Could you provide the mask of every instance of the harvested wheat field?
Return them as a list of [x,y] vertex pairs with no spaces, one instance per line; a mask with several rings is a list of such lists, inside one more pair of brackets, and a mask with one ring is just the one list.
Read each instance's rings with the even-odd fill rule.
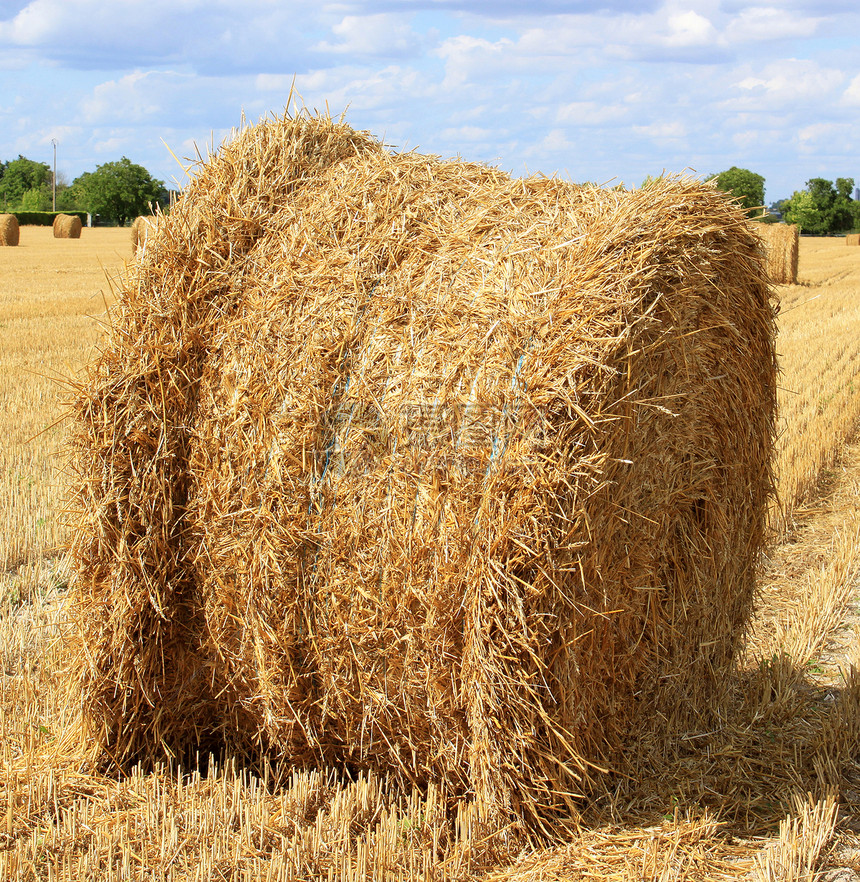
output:
[[[15,268],[0,279],[0,322],[18,332],[0,338],[0,363],[3,367],[2,412],[7,445],[0,449],[6,486],[2,547],[17,549],[4,562],[0,608],[0,644],[3,654],[0,729],[3,749],[0,764],[0,877],[14,879],[327,879],[691,879],[803,879],[829,867],[860,867],[854,815],[860,807],[860,689],[850,667],[857,664],[857,640],[852,625],[858,615],[857,556],[860,455],[853,445],[860,405],[856,341],[860,324],[860,261],[841,241],[801,239],[799,284],[777,289],[782,305],[777,343],[780,365],[776,471],[779,493],[765,513],[771,526],[746,639],[737,646],[722,675],[721,688],[712,691],[710,720],[695,714],[654,724],[629,718],[628,729],[635,746],[636,766],[614,776],[591,770],[588,795],[574,798],[573,812],[566,822],[557,804],[551,812],[537,813],[542,825],[509,815],[509,826],[488,827],[486,812],[468,782],[449,773],[452,763],[419,743],[424,758],[408,760],[393,745],[388,767],[378,746],[339,744],[333,723],[305,737],[329,738],[324,757],[304,756],[297,767],[286,751],[270,751],[267,761],[232,733],[200,729],[201,755],[195,756],[190,740],[178,763],[165,754],[144,756],[145,736],[136,732],[136,748],[149,763],[130,769],[115,749],[123,744],[116,730],[102,722],[104,735],[92,745],[81,742],[81,709],[91,725],[99,718],[87,693],[72,689],[80,674],[71,668],[61,635],[73,636],[80,626],[81,611],[69,607],[69,598],[87,589],[92,597],[117,574],[107,569],[87,587],[68,583],[81,578],[80,561],[72,567],[62,546],[74,538],[61,522],[64,478],[56,473],[62,401],[73,401],[80,415],[80,401],[92,395],[92,370],[79,389],[59,388],[49,378],[58,374],[69,376],[91,360],[93,343],[101,339],[98,364],[131,365],[130,354],[121,359],[120,330],[131,314],[145,330],[145,303],[129,303],[126,281],[119,278],[123,262],[133,260],[127,230],[89,230],[78,248],[57,250],[49,229],[34,238],[35,230],[26,227],[21,247],[13,250]],[[247,286],[247,301],[228,297],[230,324],[218,329],[226,310],[211,315],[201,332],[194,331],[190,311],[175,344],[207,338],[219,357],[186,362],[186,371],[199,364],[197,407],[205,419],[195,423],[195,446],[187,442],[195,462],[214,445],[201,446],[211,436],[243,440],[235,448],[223,445],[226,459],[188,476],[183,486],[190,544],[207,540],[211,561],[187,552],[185,561],[167,545],[174,566],[189,565],[184,581],[176,580],[176,601],[186,606],[168,606],[154,590],[150,607],[160,603],[163,625],[153,611],[137,620],[147,632],[153,622],[167,635],[171,622],[183,621],[195,640],[194,653],[210,651],[196,679],[203,680],[196,695],[206,698],[206,713],[220,713],[223,723],[260,736],[254,747],[271,747],[275,737],[262,731],[267,722],[254,700],[270,708],[272,732],[286,731],[284,721],[277,719],[276,688],[254,680],[267,665],[251,666],[254,647],[273,656],[279,644],[267,630],[276,619],[264,608],[253,620],[248,609],[234,605],[234,632],[228,641],[230,618],[215,604],[253,584],[252,573],[265,573],[268,584],[279,591],[290,576],[283,560],[271,568],[279,543],[254,552],[251,560],[243,561],[230,532],[242,531],[262,520],[271,527],[288,510],[287,477],[299,486],[286,452],[295,455],[281,410],[289,378],[282,373],[254,375],[251,354],[267,351],[300,312],[301,298],[294,300],[293,311],[274,316],[271,329],[260,323],[253,299],[261,297],[260,268],[250,258],[256,243],[244,242],[245,277],[259,283]],[[306,389],[325,388],[325,376],[316,387],[311,380],[328,369],[336,381],[348,350],[352,379],[338,405],[367,387],[380,399],[372,382],[377,350],[369,348],[388,313],[374,313],[375,305],[363,302],[362,321],[376,322],[376,330],[364,336],[356,317],[340,326],[349,332],[350,350],[331,345],[325,336],[317,345],[330,356],[323,362],[294,359],[307,370],[315,363],[317,375],[306,373]],[[329,453],[329,472],[318,462],[321,506],[332,508],[338,500],[324,482],[338,480],[336,489],[344,493],[357,468],[343,409],[314,431],[321,434],[327,425],[339,442],[322,447]],[[113,676],[129,698],[125,708],[103,689],[97,711],[113,706],[117,714],[162,725],[156,713],[159,705],[179,715],[163,682],[160,693],[144,679],[138,687],[112,672],[109,664],[120,664],[104,656],[104,677]],[[318,642],[331,637],[332,607],[345,601],[330,585],[352,558],[330,552],[325,572],[307,572],[317,590],[330,598],[328,610],[313,607],[316,596],[305,598],[305,632]],[[429,532],[426,505],[432,491],[455,495],[435,473],[428,477],[424,496],[416,476],[409,516],[415,548],[422,529]],[[513,746],[502,738],[499,749],[507,758],[502,777],[514,791],[520,774],[525,790],[535,794],[533,756],[512,757]],[[386,685],[392,700],[408,708],[408,689],[400,696],[381,672],[370,670],[355,685],[375,714],[384,704],[379,692]],[[152,436],[146,411],[128,409],[125,419],[139,434],[124,436],[152,457]],[[357,627],[338,638],[364,660],[388,645],[379,638],[374,643]],[[352,581],[371,596],[354,601],[367,621],[371,611],[383,627],[387,620],[371,604],[391,589],[378,579],[371,587]],[[318,517],[301,541],[319,543],[323,536],[332,548],[338,536],[324,533],[326,521],[309,507],[307,488],[301,505],[305,518]],[[325,718],[321,709],[299,704],[304,695],[298,687],[286,697],[314,722],[358,711],[330,705]],[[266,437],[265,397],[278,382],[280,433]],[[430,321],[423,326],[413,318],[414,353],[430,351],[438,331]],[[166,390],[174,389],[180,375],[165,372],[179,361],[163,358],[165,349],[140,349],[161,368]],[[428,624],[411,629],[412,653],[400,648],[402,683],[409,660],[420,657],[418,639],[431,631]],[[355,292],[363,280],[354,280],[352,289],[346,288],[336,260],[323,266],[325,283]],[[132,657],[138,652],[133,630],[117,616],[112,622]],[[520,391],[511,380],[521,355],[514,350],[507,358],[508,372],[500,385],[509,393]],[[128,523],[141,490],[117,510],[113,530]],[[239,470],[251,477],[259,462],[269,465],[269,482],[255,488]],[[356,405],[351,426],[368,438],[367,403],[362,410]],[[143,263],[131,267],[130,274],[165,272],[148,261],[155,251],[149,243]],[[494,353],[485,329],[473,338],[484,343],[489,364],[504,365],[503,355]],[[521,395],[541,389],[524,360],[515,379],[528,378]],[[249,485],[249,494],[222,510],[234,481]],[[489,252],[490,226],[482,237],[463,234],[460,249],[473,248],[478,239]],[[114,402],[128,394],[129,374],[117,370]],[[397,618],[389,612],[398,628],[416,620],[419,611],[414,604]],[[408,251],[400,251],[400,260],[374,265],[379,276],[385,268],[401,269],[409,260]],[[125,303],[107,320],[104,311],[114,288]],[[273,485],[280,488],[278,508],[259,508]],[[139,539],[131,547],[145,574],[148,551]],[[223,696],[206,683],[206,677],[225,678],[231,677]],[[324,309],[318,334],[330,333],[335,312]],[[510,433],[508,446],[520,455],[528,436]],[[385,365],[402,386],[408,372],[395,373],[397,360],[390,354]],[[162,320],[160,346],[169,344],[175,326]],[[543,460],[532,453],[531,470],[546,482]],[[209,288],[198,291],[197,310],[219,292]],[[311,678],[322,699],[326,673],[323,669]],[[498,281],[485,263],[484,286],[490,292]],[[677,344],[670,334],[656,338],[671,354]],[[719,243],[695,258],[711,262],[719,252]],[[408,721],[410,736],[429,728],[427,723]],[[195,613],[192,606],[203,585],[207,602]],[[668,434],[667,456],[684,447]],[[156,665],[151,656],[140,659],[149,678]],[[374,724],[382,732],[378,714],[367,721],[366,742]],[[335,666],[345,664],[330,644],[325,644]],[[185,726],[200,712],[200,701],[187,711]],[[373,295],[385,296],[390,280],[379,282]],[[175,235],[161,240],[163,248],[182,244]],[[84,668],[84,687],[96,681],[91,668]],[[473,422],[474,450],[485,440]],[[231,740],[240,753],[234,760],[224,752]],[[568,762],[580,749],[574,743],[561,757]],[[408,775],[421,764],[429,771],[424,778]],[[488,307],[472,305],[476,324]],[[427,434],[440,428],[428,420],[419,427]],[[424,302],[416,292],[410,304],[416,313]],[[311,290],[316,280],[308,269],[302,279]],[[265,243],[260,252],[270,260],[275,245]],[[146,388],[148,372],[138,372],[138,388]],[[520,601],[527,612],[531,596],[524,590]],[[526,289],[522,284],[517,290],[525,312]],[[417,591],[405,582],[404,597],[415,597]],[[651,616],[666,615],[652,599]],[[110,403],[101,384],[99,400],[105,408]],[[606,353],[602,339],[588,352]],[[603,209],[601,194],[585,194]],[[463,750],[478,752],[468,744],[468,716]],[[121,476],[115,469],[104,476],[116,483]],[[101,266],[119,277],[109,284]],[[363,755],[375,759],[362,769],[358,761]],[[590,404],[599,399],[595,392],[580,399]],[[404,517],[394,509],[387,516],[392,522]],[[363,484],[368,510],[374,497]],[[508,285],[518,278],[513,260]],[[244,593],[256,605],[263,601],[259,595]],[[490,382],[481,391],[492,403]],[[64,520],[82,518],[80,507]],[[347,761],[336,751],[354,749]],[[407,359],[408,346],[401,346],[401,364]],[[407,221],[409,203],[398,203]],[[129,568],[128,560],[119,559],[113,566]],[[454,298],[459,280],[455,277],[449,297]],[[433,675],[432,662],[424,660],[424,670]],[[444,313],[438,308],[432,314],[437,324]],[[128,459],[130,469],[138,469],[140,460]],[[338,229],[338,242],[346,240],[345,229]],[[442,571],[444,561],[423,576]],[[392,425],[390,437],[406,428]],[[629,708],[614,710],[624,720]],[[611,327],[604,312],[601,329]],[[284,647],[297,656],[295,642]],[[422,359],[409,364],[415,374]],[[201,648],[205,632],[212,644]],[[172,644],[162,639],[165,656]],[[671,283],[660,289],[671,297]],[[462,359],[462,372],[469,363],[469,355]],[[681,203],[690,195],[674,193]],[[147,694],[156,706],[147,710]],[[307,442],[306,464],[313,450]],[[397,313],[387,324],[396,328]],[[174,399],[157,399],[167,407]],[[242,628],[254,631],[242,639]],[[242,240],[230,233],[230,243]],[[387,396],[379,402],[384,413]],[[647,657],[658,658],[656,648]]]

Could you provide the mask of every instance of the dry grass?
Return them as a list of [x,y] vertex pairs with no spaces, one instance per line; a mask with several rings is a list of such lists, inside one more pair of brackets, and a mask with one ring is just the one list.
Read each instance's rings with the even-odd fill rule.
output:
[[[831,240],[801,239],[800,286],[783,288],[780,348],[785,388],[780,464],[790,545],[782,548],[784,567],[768,576],[783,589],[764,593],[751,654],[716,731],[690,731],[639,778],[594,803],[571,843],[548,852],[519,854],[515,844],[476,841],[467,810],[454,820],[439,815],[439,792],[390,799],[384,781],[371,777],[354,782],[302,772],[279,781],[274,770],[259,778],[231,766],[180,776],[166,769],[113,780],[80,763],[64,691],[68,676],[56,651],[67,574],[53,560],[63,539],[53,461],[58,432],[38,433],[59,417],[58,390],[48,377],[80,367],[98,336],[105,272],[131,257],[127,230],[87,230],[75,247],[51,238],[51,230],[27,229],[22,246],[6,254],[0,292],[0,419],[3,496],[0,550],[4,554],[0,633],[0,878],[15,880],[81,879],[466,879],[485,874],[500,880],[700,880],[805,878],[811,868],[851,863],[858,843],[851,820],[860,813],[860,688],[848,672],[826,681],[810,666],[828,652],[828,634],[854,581],[857,466],[842,445],[857,425],[858,402],[847,386],[857,382],[852,344],[858,337],[852,299],[860,300],[860,261],[843,260]],[[856,640],[849,643],[842,661],[856,661]],[[841,813],[834,820],[830,800],[835,792]]]
[[820,476],[841,452],[841,442],[855,432],[860,418],[860,349],[857,344],[860,333],[860,259],[837,238],[802,238],[799,284],[777,288],[781,299],[780,331],[778,345],[781,372],[779,408],[780,412],[777,471],[782,526],[790,525],[795,507],[814,493]]
[[856,600],[860,545],[860,449],[853,443],[841,455],[829,477],[822,476],[822,488],[827,487],[827,493],[796,509],[790,540],[774,548],[760,588],[762,602],[747,648],[750,657],[768,658],[784,652],[802,667],[820,655],[824,644],[844,620],[846,608]]
[[[5,253],[0,301],[0,419],[3,442],[0,448],[0,496],[4,501],[0,514],[0,573],[9,573],[56,555],[65,538],[60,529],[59,480],[55,455],[61,431],[55,424],[60,415],[59,398],[65,394],[55,379],[72,375],[91,354],[103,328],[99,323],[111,294],[106,274],[107,269],[115,270],[128,251],[127,239],[116,230],[89,230],[79,243],[53,239],[50,227],[27,227],[20,247]],[[28,593],[32,587],[29,579],[23,576],[19,592]]]

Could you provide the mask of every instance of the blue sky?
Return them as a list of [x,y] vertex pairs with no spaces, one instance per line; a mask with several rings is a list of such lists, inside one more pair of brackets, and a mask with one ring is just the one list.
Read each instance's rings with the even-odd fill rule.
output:
[[58,141],[57,168],[66,180],[125,155],[170,185],[185,178],[180,160],[221,142],[239,122],[283,112],[292,84],[308,108],[326,108],[396,147],[490,163],[516,174],[539,172],[584,181],[638,186],[647,174],[690,171],[701,176],[739,165],[765,176],[767,202],[790,195],[812,177],[860,177],[860,6],[853,0],[679,0],[580,2],[573,0],[347,0],[317,3],[273,0],[0,0],[0,159],[29,158],[52,163],[52,137]]

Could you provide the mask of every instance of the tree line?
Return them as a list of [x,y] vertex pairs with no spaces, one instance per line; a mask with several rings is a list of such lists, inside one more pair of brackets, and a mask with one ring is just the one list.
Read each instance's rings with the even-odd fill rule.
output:
[[[123,157],[119,161],[109,162],[81,175],[69,184],[58,175],[56,183],[56,208],[60,211],[83,210],[105,221],[123,225],[130,219],[150,212],[150,205],[158,204],[165,208],[169,202],[169,192],[162,181],[153,178],[145,168]],[[0,211],[7,213],[18,211],[51,211],[53,206],[54,192],[51,168],[46,164],[31,160],[20,155],[17,159],[0,163]]]
[[778,221],[780,217],[787,223],[797,224],[802,232],[817,235],[846,233],[860,228],[860,202],[852,197],[855,185],[853,177],[837,178],[835,182],[819,177],[809,179],[803,190],[795,191],[790,198],[781,200],[764,210],[764,177],[742,168],[734,167],[713,177],[716,186],[723,191],[731,192],[750,217],[756,217],[768,222]]

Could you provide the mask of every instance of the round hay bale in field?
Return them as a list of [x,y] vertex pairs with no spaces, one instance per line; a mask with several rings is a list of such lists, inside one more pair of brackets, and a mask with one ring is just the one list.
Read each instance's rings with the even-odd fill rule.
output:
[[17,246],[19,243],[19,234],[20,236],[19,224],[16,216],[11,214],[0,214],[0,246]]
[[860,246],[860,234],[848,234],[846,237],[846,244],[850,246]]
[[206,163],[130,269],[102,352],[82,386],[72,439],[78,518],[73,548],[79,696],[92,736],[116,758],[132,760],[211,746],[276,753],[297,763],[380,770],[405,784],[435,783],[476,800],[485,816],[543,829],[551,818],[569,820],[604,768],[635,771],[638,744],[708,722],[749,617],[770,492],[775,399],[774,311],[757,238],[735,205],[712,187],[692,180],[664,180],[634,192],[583,188],[538,176],[519,181],[486,166],[387,151],[369,136],[326,119],[302,116],[266,122],[243,131]]
[[131,240],[133,253],[136,253],[138,249],[145,246],[147,238],[155,223],[155,218],[151,216],[139,216],[131,223]]
[[766,267],[768,275],[773,284],[796,284],[797,280],[799,253],[799,227],[795,224],[775,223],[771,224],[757,223],[754,228],[759,234],[763,242],[766,256]]
[[71,238],[76,239],[80,238],[82,229],[82,223],[80,218],[76,215],[69,215],[61,214],[54,217],[53,228],[53,234],[54,238]]

